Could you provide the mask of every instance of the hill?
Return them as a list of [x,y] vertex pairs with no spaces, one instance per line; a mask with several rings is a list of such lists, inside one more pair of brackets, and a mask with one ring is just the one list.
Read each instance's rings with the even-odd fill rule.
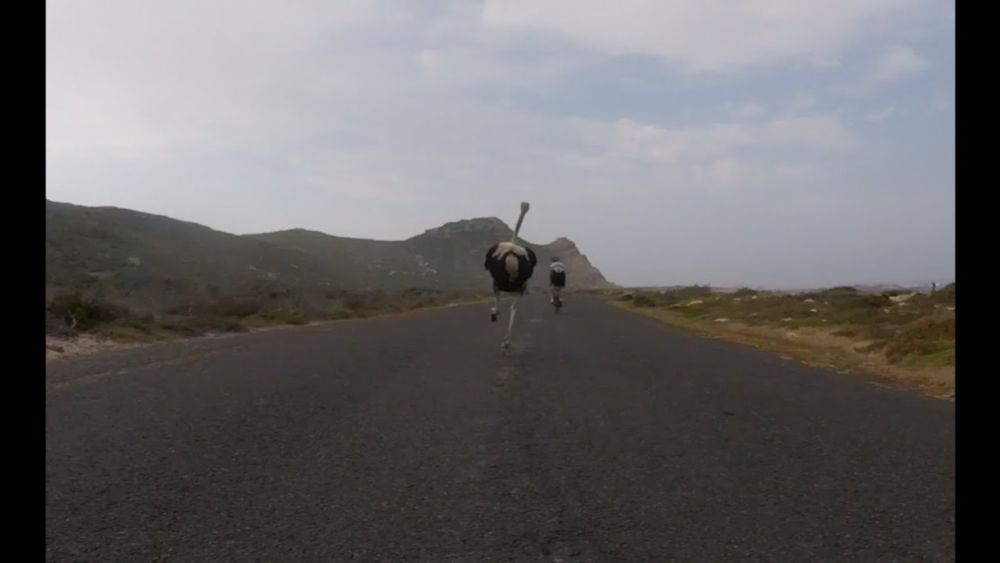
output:
[[[485,252],[494,242],[511,239],[512,230],[499,218],[489,217],[451,222],[403,241],[383,241],[343,238],[305,230],[291,230],[250,236],[290,250],[305,253],[318,259],[335,260],[340,267],[337,277],[345,288],[374,287],[388,289],[400,289],[412,287],[447,288],[482,288],[490,281],[482,265]],[[597,289],[613,287],[568,238],[560,238],[546,245],[522,241],[534,249],[538,257],[540,269],[531,282],[533,287],[547,286],[547,276],[544,270],[551,257],[556,256],[565,261],[573,287],[581,289]]]
[[[236,235],[168,217],[112,207],[89,207],[46,201],[46,275],[48,296],[71,290],[83,290],[98,297],[146,310],[233,295],[300,295],[363,290],[446,289],[481,289],[488,286],[489,279],[481,264],[486,249],[495,242],[511,237],[511,229],[498,218],[480,218],[451,222],[402,241],[383,241],[341,237],[300,229],[249,235]],[[524,241],[537,251],[542,269],[555,254],[567,264],[571,285],[581,290],[613,287],[568,238],[561,238],[544,245]],[[542,270],[532,280],[536,288],[548,283]]]

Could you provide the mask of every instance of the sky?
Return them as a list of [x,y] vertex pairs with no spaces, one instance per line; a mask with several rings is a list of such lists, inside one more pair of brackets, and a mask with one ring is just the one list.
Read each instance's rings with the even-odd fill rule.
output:
[[400,240],[452,220],[493,215],[514,224],[521,200],[532,203],[521,234],[536,244],[568,236],[610,280],[623,285],[711,284],[716,286],[811,287],[842,284],[942,282],[953,281],[955,264],[955,3],[926,0],[421,0],[46,1],[46,174],[48,199],[85,205],[108,205],[161,214],[240,234],[300,227],[343,236]]

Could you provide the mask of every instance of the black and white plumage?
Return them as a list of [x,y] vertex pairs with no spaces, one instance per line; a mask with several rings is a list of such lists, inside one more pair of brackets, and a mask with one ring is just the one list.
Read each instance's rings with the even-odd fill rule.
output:
[[503,349],[509,346],[518,300],[526,291],[528,281],[531,277],[537,262],[536,255],[531,248],[517,244],[517,238],[524,218],[529,208],[528,202],[522,202],[520,215],[515,228],[511,241],[499,242],[488,249],[485,257],[484,266],[493,279],[493,288],[495,303],[491,310],[491,321],[497,321],[501,292],[512,293],[514,297],[510,309],[510,315],[507,332],[502,345]]
[[484,266],[490,273],[493,279],[495,287],[500,291],[520,294],[530,278],[537,263],[536,255],[532,249],[509,242],[502,242],[494,245],[487,251]]

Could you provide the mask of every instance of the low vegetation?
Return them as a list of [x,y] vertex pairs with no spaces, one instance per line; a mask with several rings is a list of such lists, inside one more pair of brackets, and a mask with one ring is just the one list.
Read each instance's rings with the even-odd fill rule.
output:
[[863,293],[852,287],[838,287],[812,293],[787,294],[743,289],[730,293],[713,292],[710,288],[696,286],[663,291],[627,292],[618,296],[619,306],[655,317],[669,323],[720,337],[743,342],[825,366],[871,372],[940,396],[951,396],[954,392],[955,342],[955,285],[951,284],[931,294],[895,291],[876,294]]
[[485,295],[469,291],[424,289],[413,289],[399,291],[326,291],[320,298],[304,299],[289,291],[273,292],[258,296],[241,295],[237,297],[220,295],[211,298],[193,297],[182,304],[176,303],[158,310],[147,306],[129,306],[122,304],[123,299],[109,300],[77,291],[60,292],[49,299],[46,307],[48,336],[60,338],[71,338],[83,335],[119,342],[143,342],[182,337],[192,337],[215,333],[230,333],[271,326],[288,325],[301,325],[314,322],[366,317],[417,310],[482,299]]

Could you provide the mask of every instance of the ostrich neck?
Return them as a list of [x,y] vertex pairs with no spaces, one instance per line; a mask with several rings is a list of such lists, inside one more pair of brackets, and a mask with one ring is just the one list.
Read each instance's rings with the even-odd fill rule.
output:
[[519,232],[523,222],[526,212],[521,212],[519,217],[512,237],[511,242],[516,244]]

